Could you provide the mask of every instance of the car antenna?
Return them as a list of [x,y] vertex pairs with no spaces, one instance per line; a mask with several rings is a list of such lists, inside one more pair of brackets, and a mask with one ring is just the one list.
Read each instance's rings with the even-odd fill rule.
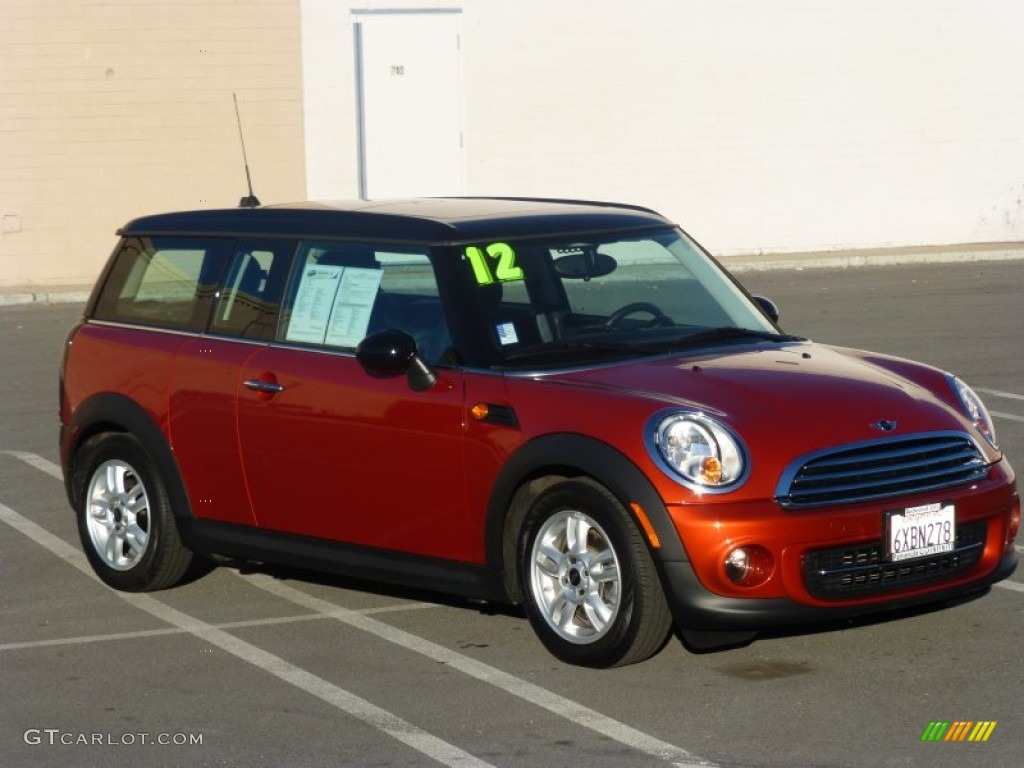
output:
[[248,195],[240,199],[239,207],[248,208],[254,208],[261,205],[259,199],[254,195],[244,142],[244,138],[238,105],[237,94],[233,93],[234,104],[238,126],[245,170],[248,188]]

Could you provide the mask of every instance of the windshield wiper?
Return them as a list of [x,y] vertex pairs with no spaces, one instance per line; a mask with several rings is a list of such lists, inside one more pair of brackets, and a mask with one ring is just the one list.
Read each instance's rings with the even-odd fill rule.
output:
[[786,334],[736,327],[719,327],[704,330],[678,338],[674,341],[674,345],[681,346],[711,342],[739,340],[752,338],[778,342],[807,341],[802,337]]
[[552,357],[570,357],[580,359],[591,359],[602,356],[620,359],[624,357],[656,355],[684,347],[709,343],[747,339],[758,339],[776,342],[805,341],[802,337],[765,331],[733,327],[720,327],[703,330],[689,335],[662,341],[650,341],[643,344],[592,339],[568,339],[538,344],[508,353],[504,356],[504,363],[513,363],[525,360],[541,360]]

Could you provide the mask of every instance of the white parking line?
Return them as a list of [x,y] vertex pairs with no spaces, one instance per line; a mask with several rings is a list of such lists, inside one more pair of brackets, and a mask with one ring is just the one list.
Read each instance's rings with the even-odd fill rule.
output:
[[[157,629],[130,631],[128,632],[27,641],[0,644],[0,652],[4,651],[105,642],[137,639],[161,636],[187,634],[186,630],[175,627]],[[223,623],[210,625],[222,630],[238,628],[247,628],[325,619],[322,614],[305,614],[300,616],[281,617]]]
[[978,387],[976,390],[982,393],[1005,398],[1011,399],[1024,400],[1024,395],[1018,394],[997,390],[982,388]]
[[[492,768],[490,764],[428,733],[393,714],[305,670],[207,623],[175,609],[147,595],[111,591],[130,605],[195,636],[313,695],[442,764],[461,767]],[[5,505],[0,504],[0,520],[51,552],[92,579],[96,578],[84,555],[59,538]]]
[[125,640],[184,634],[184,631],[178,628],[161,628],[157,629],[98,635],[16,642],[0,644],[0,652],[7,651],[42,648]]
[[400,629],[298,590],[264,574],[239,574],[244,580],[274,595],[330,617],[453,668],[562,717],[578,725],[595,731],[601,736],[612,739],[654,757],[671,762],[681,768],[713,768],[712,764],[675,745],[665,742],[576,702],[482,662]]
[[[1020,400],[1024,401],[1024,395],[998,390],[983,388],[976,388],[978,392],[997,397],[1015,400]],[[988,411],[992,416],[997,418],[1019,422],[1024,422],[1024,417],[1014,414],[993,410]]]
[[8,455],[18,459],[54,478],[63,482],[63,474],[60,466],[34,453],[19,451],[8,450],[6,451],[0,451],[0,454]]
[[1016,415],[998,411],[990,410],[989,412],[992,416],[997,418],[1020,422],[1024,422],[1024,417]]
[[[0,652],[6,651],[137,639],[158,636],[184,634],[185,630],[178,628],[165,628],[96,635],[57,638],[0,644]],[[321,621],[331,618],[319,613],[301,615],[237,621],[213,624],[215,628],[223,630],[269,626],[309,621]],[[366,615],[414,610],[436,608],[441,606],[427,603],[404,603],[396,605],[361,609],[358,611]]]

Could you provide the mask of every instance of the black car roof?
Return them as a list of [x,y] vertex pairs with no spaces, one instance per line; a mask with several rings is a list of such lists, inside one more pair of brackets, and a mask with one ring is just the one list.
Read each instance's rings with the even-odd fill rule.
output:
[[668,221],[654,211],[637,206],[597,202],[526,198],[421,198],[408,200],[312,202],[244,208],[186,211],[140,217],[128,223],[117,233],[124,235],[220,234],[238,236],[311,236],[442,243],[472,241],[494,237],[508,238],[553,235],[564,235],[646,229],[670,225]]

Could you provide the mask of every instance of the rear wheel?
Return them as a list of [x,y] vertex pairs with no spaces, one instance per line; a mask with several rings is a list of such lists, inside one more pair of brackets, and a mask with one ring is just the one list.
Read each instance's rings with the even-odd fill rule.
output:
[[193,554],[181,543],[164,482],[148,454],[136,438],[127,434],[103,434],[92,438],[83,445],[77,463],[78,529],[85,554],[99,578],[112,587],[125,591],[150,591],[169,587],[181,581],[192,562]]
[[619,666],[642,661],[657,652],[665,644],[671,627],[671,618],[651,555],[633,520],[618,499],[600,484],[586,478],[561,482],[541,493],[526,516],[518,547],[519,573],[527,614],[537,635],[552,654],[568,663],[597,667]]

